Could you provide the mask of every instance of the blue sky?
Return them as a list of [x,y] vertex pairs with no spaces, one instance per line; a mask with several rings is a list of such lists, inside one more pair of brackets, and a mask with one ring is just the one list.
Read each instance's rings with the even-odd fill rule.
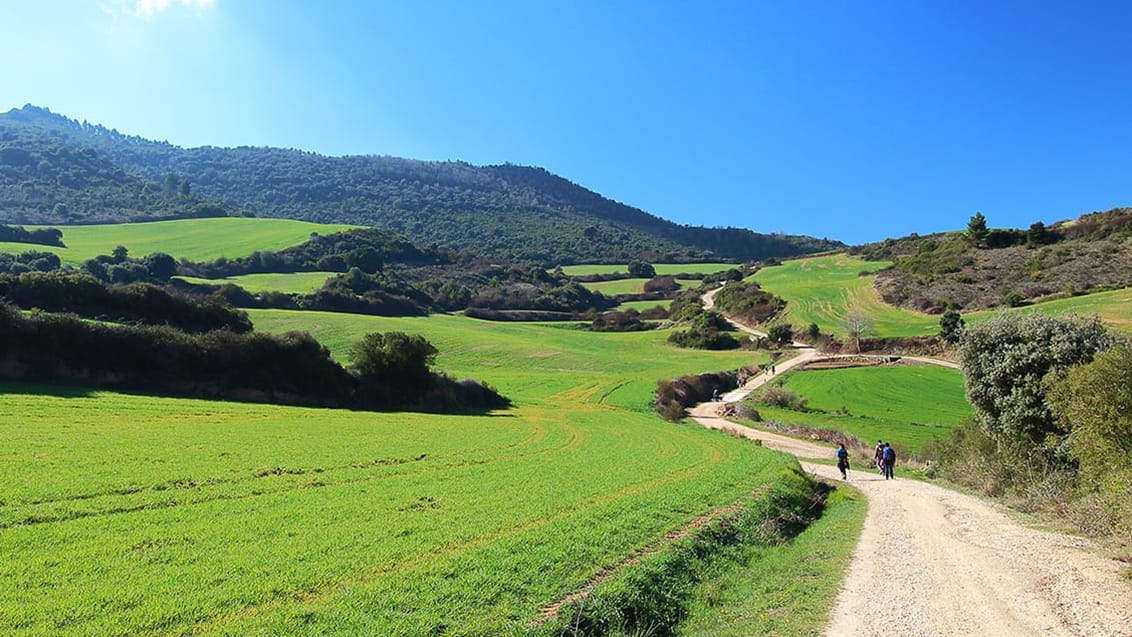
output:
[[538,165],[615,199],[681,223],[817,235],[855,243],[961,227],[978,210],[996,227],[1023,227],[1132,203],[1132,54],[1126,42],[1132,27],[1132,3],[1009,1],[668,2],[548,1],[501,2],[217,0],[47,0],[6,3],[0,38],[5,67],[0,84],[0,111],[32,102],[73,118],[184,146],[278,145],[329,154],[384,154],[422,159]]

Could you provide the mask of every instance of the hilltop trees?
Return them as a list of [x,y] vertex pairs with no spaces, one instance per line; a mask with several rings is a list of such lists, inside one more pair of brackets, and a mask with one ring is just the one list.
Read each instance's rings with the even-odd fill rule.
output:
[[967,227],[967,237],[971,244],[977,247],[984,245],[988,235],[988,228],[986,218],[981,212],[978,212],[970,218]]

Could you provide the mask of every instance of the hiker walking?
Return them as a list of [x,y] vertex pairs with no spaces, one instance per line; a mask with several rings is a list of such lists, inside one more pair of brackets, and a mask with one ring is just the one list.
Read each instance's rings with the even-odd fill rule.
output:
[[880,474],[884,475],[883,456],[884,445],[883,441],[878,439],[877,445],[874,450],[874,464]]
[[896,452],[887,442],[884,447],[882,458],[883,458],[884,473],[886,480],[894,478],[893,470],[896,459]]
[[849,463],[849,454],[843,443],[839,445],[836,453],[837,461],[837,466],[840,471],[843,480],[847,479],[847,470],[850,468]]

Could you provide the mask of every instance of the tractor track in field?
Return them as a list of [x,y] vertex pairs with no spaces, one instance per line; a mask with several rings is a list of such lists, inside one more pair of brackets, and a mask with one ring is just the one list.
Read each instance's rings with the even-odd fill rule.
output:
[[[916,480],[885,480],[873,471],[849,471],[848,482],[864,494],[869,504],[863,530],[825,632],[834,636],[909,635],[938,636],[979,634],[1002,636],[1025,635],[1132,636],[1132,583],[1122,577],[1129,565],[1103,555],[1101,547],[1088,539],[1027,527],[999,507],[978,498]],[[736,401],[777,375],[767,373],[754,378],[745,387],[724,397],[722,402],[699,404],[692,412],[693,420],[706,427],[726,430],[800,457],[804,470],[833,483],[841,480],[837,468],[803,460],[833,457],[833,448],[728,422],[717,414],[725,402]],[[818,356],[812,350],[802,351],[797,359]],[[777,363],[778,373],[787,369],[787,363]],[[941,363],[931,358],[920,362]]]

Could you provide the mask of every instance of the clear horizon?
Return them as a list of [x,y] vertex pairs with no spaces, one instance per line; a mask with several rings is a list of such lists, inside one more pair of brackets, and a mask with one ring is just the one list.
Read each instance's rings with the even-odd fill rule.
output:
[[1132,124],[1125,107],[1132,95],[1132,61],[1122,50],[1132,5],[1100,2],[1077,8],[1051,3],[891,2],[806,6],[778,3],[716,3],[694,7],[670,3],[393,3],[337,2],[325,5],[261,0],[62,0],[13,6],[0,29],[0,49],[11,62],[0,88],[0,109],[41,106],[64,116],[177,146],[276,146],[333,155],[389,155],[423,160],[539,166],[614,200],[679,223],[829,237],[853,244],[909,234],[961,229],[977,210],[995,227],[1023,227],[1132,204]]

